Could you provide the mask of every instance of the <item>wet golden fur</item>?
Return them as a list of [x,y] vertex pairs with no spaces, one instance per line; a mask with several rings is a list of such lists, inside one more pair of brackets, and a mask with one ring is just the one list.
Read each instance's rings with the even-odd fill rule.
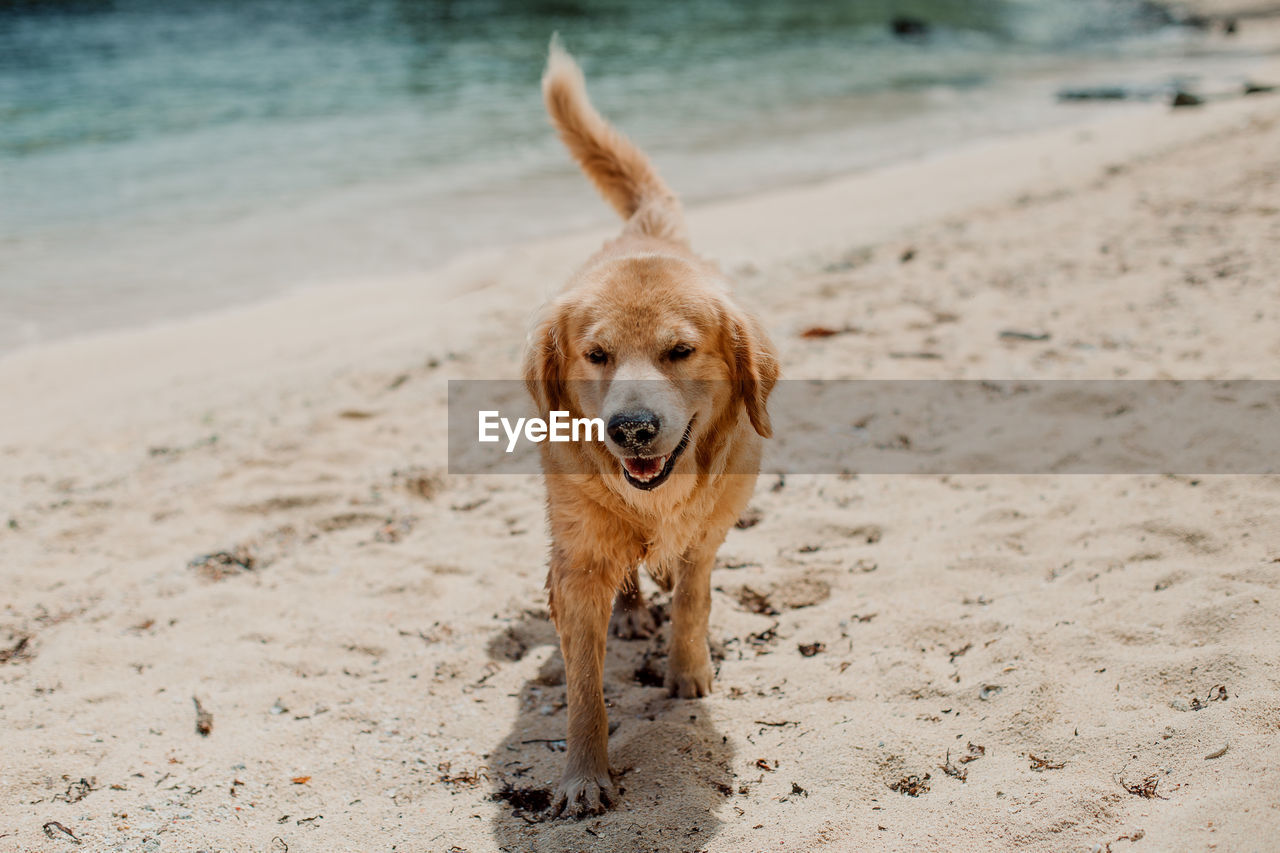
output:
[[[597,392],[616,377],[643,377],[662,384],[683,410],[692,413],[690,442],[665,483],[646,492],[625,480],[617,457],[599,442],[541,444],[552,542],[548,582],[552,616],[560,636],[568,691],[568,745],[566,769],[556,793],[555,810],[570,814],[594,813],[617,799],[608,768],[608,722],[602,694],[603,659],[610,621],[619,637],[648,636],[656,629],[637,584],[637,570],[642,564],[661,586],[672,591],[672,629],[666,684],[673,695],[692,698],[710,692],[713,673],[707,643],[711,572],[717,549],[752,494],[764,438],[771,435],[766,400],[779,372],[772,347],[756,321],[735,305],[721,272],[689,248],[681,205],[642,152],[607,124],[589,103],[579,66],[554,41],[542,85],[546,106],[561,139],[600,192],[627,221],[620,235],[591,258],[544,311],[531,336],[524,367],[526,383],[542,415],[561,409],[575,416],[599,417]],[[608,347],[609,367],[594,364],[585,356],[591,347]],[[694,352],[678,361],[669,355],[676,340]]]

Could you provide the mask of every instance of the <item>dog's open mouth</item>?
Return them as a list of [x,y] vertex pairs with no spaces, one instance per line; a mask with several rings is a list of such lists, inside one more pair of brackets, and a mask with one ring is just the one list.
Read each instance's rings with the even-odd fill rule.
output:
[[667,480],[676,463],[689,443],[693,421],[692,419],[687,426],[680,442],[670,454],[654,457],[631,457],[621,460],[624,477],[631,486],[642,490],[652,490]]

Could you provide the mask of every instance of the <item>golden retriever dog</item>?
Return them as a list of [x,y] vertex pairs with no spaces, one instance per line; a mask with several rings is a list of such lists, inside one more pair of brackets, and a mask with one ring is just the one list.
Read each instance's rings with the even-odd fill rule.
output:
[[713,670],[707,641],[711,574],[716,552],[753,493],[763,442],[772,433],[765,403],[779,374],[774,350],[756,320],[735,305],[722,272],[690,250],[680,203],[643,153],[601,117],[588,100],[581,69],[553,38],[542,85],[546,108],[563,142],[599,191],[626,221],[621,234],[592,256],[544,311],[532,332],[524,363],[525,381],[542,418],[557,410],[606,422],[605,441],[541,444],[551,543],[547,588],[566,668],[568,715],[567,763],[553,800],[554,813],[576,816],[600,812],[618,798],[608,767],[608,721],[603,696],[603,666],[608,632],[630,639],[652,635],[656,628],[637,583],[641,564],[661,587],[673,593],[666,688],[674,696],[694,699],[712,691]]

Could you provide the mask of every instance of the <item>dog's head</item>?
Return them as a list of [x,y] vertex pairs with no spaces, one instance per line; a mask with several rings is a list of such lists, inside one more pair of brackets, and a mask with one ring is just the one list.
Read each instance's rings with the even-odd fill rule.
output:
[[525,381],[541,412],[563,410],[577,417],[601,418],[606,425],[605,447],[628,485],[645,491],[660,487],[706,437],[732,435],[743,412],[756,432],[767,438],[772,433],[765,402],[779,374],[773,349],[753,319],[734,306],[720,277],[711,269],[675,256],[648,255],[605,261],[586,271],[582,283],[551,305],[534,332],[525,362]]

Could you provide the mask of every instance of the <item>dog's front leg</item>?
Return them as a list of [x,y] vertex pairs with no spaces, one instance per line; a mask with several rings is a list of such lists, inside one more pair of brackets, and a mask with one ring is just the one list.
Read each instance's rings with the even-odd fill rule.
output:
[[672,602],[672,634],[665,685],[671,695],[683,698],[695,698],[708,695],[712,689],[713,672],[708,645],[708,622],[710,610],[710,576],[721,537],[713,540],[714,544],[703,543],[691,549],[682,561],[674,588]]
[[552,804],[553,813],[575,816],[598,813],[618,799],[608,768],[608,721],[603,695],[603,668],[611,605],[614,591],[607,572],[569,564],[567,560],[553,558],[550,582],[553,610],[565,664],[568,712],[567,763]]

